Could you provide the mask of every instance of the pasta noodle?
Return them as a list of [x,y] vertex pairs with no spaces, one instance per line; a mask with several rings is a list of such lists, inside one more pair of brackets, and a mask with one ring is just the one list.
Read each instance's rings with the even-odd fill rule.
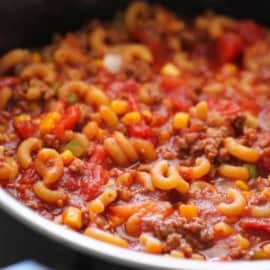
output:
[[66,195],[60,191],[54,190],[52,190],[46,187],[44,183],[41,181],[37,182],[33,185],[33,190],[38,197],[43,201],[47,203],[54,204],[56,204],[60,206],[64,204],[63,203],[66,199]]
[[144,248],[146,252],[158,254],[162,252],[162,243],[157,239],[151,236],[144,234],[143,233],[140,237],[140,241],[144,246]]
[[117,192],[115,190],[111,190],[107,189],[93,201],[88,205],[88,208],[90,212],[95,212],[93,213],[99,214],[103,212],[107,206],[115,200],[117,196]]
[[30,54],[28,50],[20,49],[15,49],[11,51],[10,51],[3,56],[0,61],[0,73],[2,74],[8,71],[12,68],[19,64],[23,63],[29,59],[30,58]]
[[128,8],[125,14],[125,22],[127,26],[129,29],[133,29],[137,28],[140,24],[140,18],[143,16],[147,16],[149,12],[149,8],[147,4],[146,3],[141,1],[136,1],[138,2],[133,2]]
[[90,228],[90,227],[85,230],[85,235],[86,235],[95,239],[109,243],[115,245],[125,248],[129,247],[128,246],[128,242],[124,239],[119,237],[119,236],[94,228]]
[[229,153],[234,156],[244,161],[251,162],[256,162],[259,158],[259,154],[257,150],[239,144],[232,138],[227,138],[225,141],[225,146]]
[[38,173],[43,177],[43,181],[45,185],[49,185],[55,182],[62,176],[64,167],[62,158],[61,157],[58,152],[53,149],[44,148],[38,152],[37,158],[35,161],[35,167]]
[[15,160],[9,157],[7,157],[0,161],[0,181],[4,182],[8,181],[13,180],[17,177],[18,173],[18,166]]
[[160,161],[156,163],[151,171],[152,182],[153,182],[154,187],[158,188],[162,190],[167,190],[176,189],[181,193],[185,193],[187,192],[189,188],[189,184],[184,180],[183,179],[178,172],[175,166],[169,166],[168,162],[164,161]]
[[17,158],[20,165],[24,168],[26,168],[30,166],[32,162],[32,158],[31,156],[32,152],[40,150],[42,146],[42,141],[39,139],[32,137],[30,138],[29,138],[24,141],[19,145],[17,153]]
[[245,199],[241,193],[241,192],[235,189],[230,188],[230,189],[227,190],[227,193],[228,197],[233,201],[230,203],[221,203],[218,205],[218,209],[222,214],[230,217],[231,216],[236,216],[240,215],[243,211],[246,205],[247,204]]
[[241,166],[237,166],[225,164],[222,164],[218,169],[219,174],[222,176],[230,178],[235,179],[247,180],[249,177],[249,172],[247,167]]
[[42,79],[43,80],[47,83],[49,83],[49,84],[54,82],[56,78],[56,76],[53,65],[49,64],[38,63],[34,63],[24,68],[21,73],[21,77],[24,79],[29,79],[37,77]]
[[135,162],[138,158],[137,152],[133,146],[130,142],[123,134],[119,132],[115,132],[114,137],[112,138],[108,138],[104,140],[104,145],[106,150],[110,155],[111,157],[117,164],[122,165]]

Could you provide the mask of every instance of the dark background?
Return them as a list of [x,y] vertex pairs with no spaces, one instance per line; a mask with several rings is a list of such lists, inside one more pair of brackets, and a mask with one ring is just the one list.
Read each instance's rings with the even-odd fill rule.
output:
[[[130,1],[124,0],[31,0],[0,0],[0,52],[6,51],[7,49],[24,46],[29,47],[38,45],[48,42],[53,32],[63,32],[67,30],[75,29],[88,19],[93,17],[110,18],[113,13],[118,9],[125,6]],[[255,1],[247,0],[166,0],[160,1],[149,1],[152,2],[159,2],[168,6],[181,15],[192,16],[207,9],[212,9],[222,13],[237,17],[246,18],[252,18],[264,23],[270,23],[269,9],[270,5],[269,0],[259,0]]]
[[[105,19],[109,19],[114,12],[119,8],[123,7],[130,1],[120,0],[41,0],[0,0],[0,53],[15,47],[33,47],[48,43],[51,37],[54,32],[64,32],[68,30],[73,30],[77,28],[88,19],[95,17],[99,17]],[[11,218],[0,210],[0,267],[25,259],[33,259],[54,269],[91,269],[130,270],[126,267],[121,267],[106,263],[96,259],[82,255],[48,239],[38,234]],[[166,1],[158,1],[173,9],[180,15],[189,16],[193,16],[207,9],[212,9],[218,12],[241,18],[252,18],[260,22],[265,23],[270,25],[270,0],[245,1],[239,0],[168,0]]]

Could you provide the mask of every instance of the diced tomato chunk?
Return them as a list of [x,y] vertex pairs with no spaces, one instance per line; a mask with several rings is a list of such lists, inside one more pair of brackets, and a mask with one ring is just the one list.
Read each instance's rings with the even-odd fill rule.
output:
[[86,175],[81,179],[80,184],[80,192],[84,197],[84,199],[88,201],[96,198],[99,194],[103,185],[107,183],[109,176],[108,172],[103,168],[100,165],[90,164],[88,169],[87,167],[86,170],[88,170],[89,175]]
[[25,139],[32,136],[35,133],[36,129],[36,128],[33,123],[29,120],[24,120],[26,121],[22,121],[16,122],[14,123],[14,127],[16,131],[20,137],[21,139]]
[[130,126],[129,129],[130,136],[135,137],[143,138],[145,139],[149,139],[153,137],[153,133],[152,128],[147,125],[143,123],[142,124],[134,125]]
[[236,61],[241,54],[243,50],[243,45],[241,37],[240,38],[237,34],[231,33],[225,33],[218,39],[217,44],[217,50],[218,58],[221,63],[232,62]]
[[256,42],[261,39],[262,39],[263,34],[262,29],[260,26],[253,21],[249,20],[245,20],[247,21],[242,21],[237,24],[236,30],[239,34],[242,39],[243,39],[244,43],[251,44],[255,43]]
[[95,148],[95,149],[89,161],[91,163],[100,165],[105,166],[106,159],[107,155],[106,157],[106,152],[103,145],[97,145]]
[[191,93],[189,87],[185,86],[181,86],[183,87],[179,87],[176,89],[172,90],[167,93],[167,97],[169,98],[176,109],[178,111],[188,111],[190,107],[191,107],[194,105],[192,99]]
[[170,76],[163,76],[161,79],[161,87],[165,90],[172,90],[182,86],[186,84],[186,83],[184,79],[180,77]]
[[225,100],[220,100],[216,98],[209,98],[208,101],[208,105],[210,110],[214,110],[214,111],[218,112],[223,115],[233,115],[238,113],[241,111],[241,107],[236,103],[231,101]]
[[58,139],[62,139],[63,135],[64,135],[64,131],[69,129],[73,129],[77,122],[79,121],[81,113],[80,112],[80,108],[76,105],[72,106],[70,106],[64,113],[60,122],[56,127],[54,131],[54,133]]
[[134,96],[131,92],[128,96],[129,106],[132,112],[133,111],[137,111],[139,110],[138,105]]
[[253,218],[248,218],[250,219],[246,219],[240,222],[240,225],[243,229],[248,230],[252,230],[253,232],[257,231],[266,233],[270,233],[270,220],[261,220]]

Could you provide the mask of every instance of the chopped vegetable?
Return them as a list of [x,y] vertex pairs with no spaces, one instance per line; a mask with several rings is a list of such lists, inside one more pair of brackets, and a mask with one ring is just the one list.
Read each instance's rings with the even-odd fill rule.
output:
[[66,100],[67,100],[69,104],[73,105],[78,102],[78,98],[76,94],[72,93],[70,93],[66,96]]
[[248,168],[249,172],[249,177],[251,178],[255,178],[257,174],[256,170],[256,166],[252,164],[246,164],[245,166]]
[[72,140],[65,145],[62,150],[65,151],[69,150],[70,151],[71,151],[74,156],[79,157],[85,152],[85,150],[81,144],[75,139]]

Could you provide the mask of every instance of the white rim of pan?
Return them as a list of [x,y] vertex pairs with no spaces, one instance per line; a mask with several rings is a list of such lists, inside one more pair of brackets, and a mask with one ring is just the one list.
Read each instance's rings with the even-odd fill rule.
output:
[[270,270],[270,262],[266,260],[264,261],[252,261],[222,262],[200,261],[172,258],[164,256],[152,255],[144,253],[132,251],[127,249],[120,248],[85,236],[46,219],[36,213],[19,202],[0,187],[0,207],[20,222],[24,223],[25,225],[51,239],[61,243],[73,249],[81,252],[87,255],[92,255],[110,262],[127,266],[147,269],[178,270],[238,270],[242,269],[249,270],[254,270],[256,267],[261,270]]

